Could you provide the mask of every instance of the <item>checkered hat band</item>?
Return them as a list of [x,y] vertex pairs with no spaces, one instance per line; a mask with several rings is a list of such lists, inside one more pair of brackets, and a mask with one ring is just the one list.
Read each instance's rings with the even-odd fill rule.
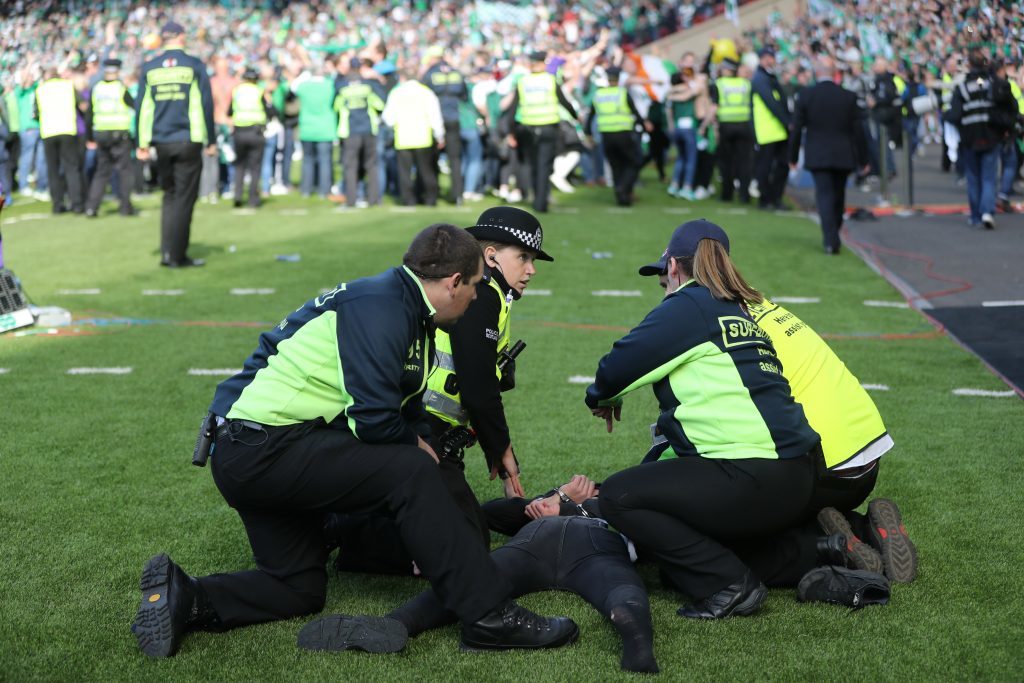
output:
[[477,227],[488,227],[502,230],[513,235],[520,241],[530,248],[537,251],[541,250],[541,246],[543,237],[542,229],[538,227],[534,232],[530,232],[511,227],[506,225],[486,224],[477,224]]

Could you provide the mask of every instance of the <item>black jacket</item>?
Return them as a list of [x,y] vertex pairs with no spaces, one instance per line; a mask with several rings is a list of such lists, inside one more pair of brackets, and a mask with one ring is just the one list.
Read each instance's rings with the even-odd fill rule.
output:
[[[786,96],[782,89],[778,78],[774,73],[770,73],[762,67],[758,68],[751,82],[752,94],[758,94],[770,112],[788,129],[790,125],[790,113]],[[775,91],[780,95],[778,100],[774,95]]]
[[810,170],[853,170],[867,164],[867,145],[864,135],[863,110],[858,107],[856,94],[829,81],[824,81],[802,91],[797,99],[789,144],[790,163],[797,163],[803,130],[807,129],[804,144],[804,167]]
[[1002,142],[1008,132],[1006,122],[1012,122],[1016,113],[1016,105],[1007,82],[992,75],[986,71],[971,71],[964,82],[955,89],[950,110],[944,117],[959,128],[963,144],[973,150],[981,151],[990,149]]

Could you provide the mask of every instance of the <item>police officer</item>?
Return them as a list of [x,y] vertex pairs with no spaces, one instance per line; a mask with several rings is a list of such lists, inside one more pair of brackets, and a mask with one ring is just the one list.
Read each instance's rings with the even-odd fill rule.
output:
[[56,69],[50,68],[35,93],[35,115],[39,122],[39,128],[46,159],[53,214],[59,214],[69,210],[64,201],[65,189],[70,196],[70,210],[80,215],[85,210],[84,203],[85,183],[82,165],[82,156],[78,133],[77,115],[81,104],[80,96],[69,79],[59,76]]
[[508,122],[515,122],[515,134],[508,137],[509,145],[519,148],[528,180],[523,186],[533,192],[532,204],[534,211],[547,212],[550,192],[550,178],[558,144],[560,115],[559,106],[563,107],[573,119],[577,118],[577,112],[559,86],[555,77],[546,71],[546,52],[535,52],[530,55],[530,73],[520,78],[505,117]]
[[463,75],[444,59],[442,46],[432,46],[426,55],[433,61],[424,75],[423,81],[438,97],[445,129],[446,144],[444,150],[448,158],[451,177],[451,202],[461,206],[464,187],[462,171],[462,148],[459,112],[460,103],[468,101],[468,89]]
[[350,77],[341,85],[335,100],[335,108],[338,113],[338,137],[342,140],[346,206],[350,208],[356,206],[358,186],[361,170],[366,183],[368,205],[378,205],[381,200],[380,176],[377,141],[381,114],[385,106],[385,92],[379,80],[373,77],[373,64],[368,60],[352,58]]
[[184,52],[185,29],[179,24],[170,20],[162,27],[161,34],[166,51],[144,64],[140,77],[140,95],[136,102],[138,133],[137,157],[143,162],[149,159],[151,145],[157,152],[156,164],[163,192],[161,216],[161,265],[172,268],[202,266],[205,261],[187,257],[193,209],[198,195],[204,143],[207,156],[214,156],[217,152],[213,113],[213,99],[205,64]]
[[759,191],[759,209],[782,209],[781,201],[788,175],[787,152],[788,129],[790,121],[788,101],[783,92],[778,77],[774,71],[776,63],[774,49],[767,47],[759,51],[759,65],[751,84],[752,92],[752,110],[755,138],[758,147],[756,157],[756,175]]
[[710,87],[710,96],[715,106],[719,132],[718,150],[721,176],[721,201],[732,202],[735,180],[739,180],[739,201],[746,205],[750,200],[749,189],[754,141],[751,120],[751,100],[752,88],[750,80],[738,75],[739,63],[726,57],[719,65],[720,75]]
[[634,542],[652,551],[670,582],[695,601],[679,611],[682,617],[713,619],[755,613],[767,595],[763,583],[722,541],[783,532],[802,519],[811,499],[821,439],[809,426],[800,405],[794,402],[769,338],[747,315],[744,302],[762,300],[761,294],[749,286],[728,257],[729,239],[720,227],[702,219],[677,227],[665,251],[669,295],[600,361],[594,382],[586,391],[586,403],[594,415],[605,419],[610,430],[621,409],[622,395],[640,386],[651,383],[662,410],[657,425],[669,444],[661,458],[620,472],[605,480],[598,500],[605,519]]
[[241,207],[245,178],[249,174],[250,182],[248,204],[252,208],[260,207],[260,177],[265,146],[264,132],[266,124],[272,113],[272,107],[269,103],[267,95],[258,83],[260,73],[253,67],[248,67],[243,74],[242,81],[233,89],[227,114],[231,119],[233,128],[232,139],[236,157],[235,161],[234,206]]
[[92,87],[87,129],[91,133],[89,142],[97,151],[97,166],[89,190],[86,206],[86,217],[97,218],[99,207],[113,172],[117,172],[118,181],[117,186],[120,202],[120,216],[135,216],[137,212],[131,203],[131,190],[134,183],[133,158],[133,141],[130,129],[134,112],[134,100],[119,77],[121,61],[117,59],[108,59],[103,62],[103,78]]
[[609,85],[597,88],[594,94],[591,116],[585,129],[591,130],[595,122],[600,133],[604,152],[611,167],[616,203],[620,206],[631,206],[633,190],[642,163],[642,155],[636,130],[646,124],[638,111],[627,89],[619,85],[621,70],[614,66],[606,70]]
[[[439,189],[434,154],[434,150],[446,146],[445,131],[438,98],[430,89],[417,80],[415,69],[407,66],[402,70],[402,82],[389,93],[381,118],[394,132],[400,200],[403,205],[412,207],[416,202],[415,186],[422,189],[423,203],[429,206],[436,205]],[[416,185],[414,186],[412,174],[413,166],[416,171]]]
[[[431,581],[445,607],[463,621],[462,638],[465,646],[494,649],[555,647],[574,641],[579,630],[570,619],[539,617],[508,600],[512,585],[501,575],[446,492],[436,465],[437,456],[411,426],[422,413],[421,393],[429,375],[434,326],[454,324],[474,298],[483,272],[480,247],[468,233],[452,225],[436,224],[421,231],[412,242],[401,267],[341,285],[301,306],[260,338],[259,346],[237,375],[219,384],[210,410],[220,421],[212,457],[213,478],[225,499],[243,518],[257,570],[192,578],[163,554],[148,560],[141,581],[142,597],[133,629],[143,653],[157,658],[174,655],[187,632],[201,628],[225,629],[314,613],[323,609],[327,584],[324,513],[380,509],[395,520],[416,564]],[[397,632],[387,651],[402,649],[406,634]]]

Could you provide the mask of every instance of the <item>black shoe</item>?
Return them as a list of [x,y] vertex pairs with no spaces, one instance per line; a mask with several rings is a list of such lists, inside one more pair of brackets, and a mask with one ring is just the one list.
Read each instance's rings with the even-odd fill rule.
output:
[[243,204],[242,200],[234,200],[233,204],[234,208],[240,208],[244,205]]
[[871,543],[880,553],[885,575],[892,582],[907,583],[911,582],[917,577],[917,555],[916,548],[907,535],[898,506],[892,500],[879,498],[871,501],[868,507],[868,516],[871,527]]
[[824,247],[824,253],[828,255],[836,255],[840,254],[841,250],[841,246],[835,245],[837,246],[828,246]]
[[693,604],[681,607],[677,612],[680,616],[696,619],[720,619],[732,616],[745,616],[753,614],[759,610],[767,595],[767,590],[764,584],[757,579],[748,571],[742,579],[711,595]]
[[176,653],[185,634],[189,630],[189,621],[197,597],[196,582],[190,577],[164,553],[150,559],[144,567],[140,583],[142,598],[133,624],[131,628],[143,653],[151,657],[170,657]]
[[126,210],[120,210],[118,215],[125,217],[133,217],[138,216],[140,212],[137,208],[132,207]]
[[297,638],[298,648],[315,651],[333,651],[354,650],[372,653],[392,653],[402,651],[408,640],[408,634],[405,626],[397,620],[389,617],[333,615],[307,623],[300,631]]
[[61,206],[54,206],[52,209],[52,213],[55,215],[63,214],[68,212],[68,208]]
[[831,565],[846,566],[846,549],[847,543],[845,534],[837,533],[828,536],[820,537],[816,542],[817,557],[819,566],[824,565]]
[[467,650],[491,650],[555,648],[575,642],[579,634],[578,626],[571,619],[564,617],[542,617],[520,606],[512,600],[508,600],[474,623],[463,623],[461,646]]
[[817,567],[809,572],[800,580],[797,589],[797,599],[801,602],[824,602],[842,605],[857,609],[873,604],[887,604],[890,594],[890,585],[888,580],[880,574],[858,570],[852,570],[837,566]]
[[878,552],[855,535],[845,516],[835,508],[828,507],[821,510],[817,516],[818,523],[823,532],[828,535],[841,534],[846,538],[845,560],[842,564],[855,569],[868,571],[876,573],[882,573],[882,559]]
[[205,265],[205,260],[201,259],[194,259],[186,257],[180,261],[169,261],[161,260],[160,265],[165,267],[172,268],[201,267]]

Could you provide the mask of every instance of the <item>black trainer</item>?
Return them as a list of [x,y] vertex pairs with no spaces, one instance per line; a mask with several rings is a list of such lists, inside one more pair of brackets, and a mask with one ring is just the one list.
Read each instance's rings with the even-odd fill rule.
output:
[[508,600],[474,623],[463,623],[461,645],[464,650],[491,650],[556,648],[575,642],[579,634],[579,629],[575,622],[566,617],[542,617],[520,606],[512,600]]
[[837,509],[830,507],[825,507],[817,515],[818,523],[823,532],[828,535],[841,534],[846,538],[846,553],[845,564],[851,568],[878,573],[883,571],[882,559],[878,552],[855,535],[846,517]]
[[913,582],[917,574],[917,551],[906,532],[898,506],[892,500],[880,498],[870,501],[868,508],[868,516],[871,527],[870,540],[881,556],[885,576],[891,581],[901,583]]
[[797,597],[800,602],[824,602],[842,605],[857,609],[874,604],[887,604],[890,594],[890,583],[882,574],[836,566],[816,567],[803,576],[797,587]]
[[176,653],[185,634],[189,630],[189,622],[197,596],[195,581],[189,576],[164,553],[150,559],[144,567],[140,583],[142,598],[133,624],[131,628],[143,653],[151,657],[170,657]]
[[681,607],[676,613],[683,617],[698,619],[720,619],[732,616],[748,616],[758,611],[767,596],[767,590],[764,584],[748,571],[742,579],[711,595],[693,604]]
[[389,617],[333,615],[307,623],[300,631],[297,638],[298,648],[315,651],[336,651],[353,650],[372,653],[392,653],[402,651],[408,640],[408,634],[405,626],[397,620]]

